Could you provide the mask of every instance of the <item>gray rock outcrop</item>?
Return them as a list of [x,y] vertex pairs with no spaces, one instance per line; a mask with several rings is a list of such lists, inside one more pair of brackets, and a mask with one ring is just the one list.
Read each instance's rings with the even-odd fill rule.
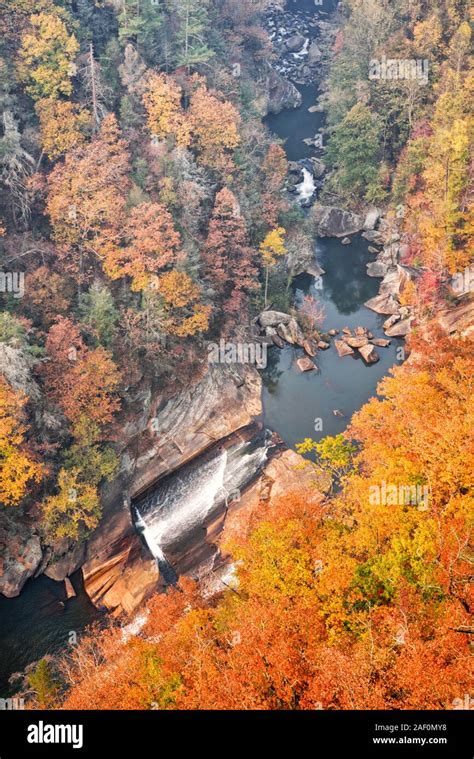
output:
[[310,214],[310,218],[314,226],[317,235],[321,237],[344,237],[359,232],[363,227],[363,218],[357,214],[332,206],[325,206],[318,203],[313,206]]

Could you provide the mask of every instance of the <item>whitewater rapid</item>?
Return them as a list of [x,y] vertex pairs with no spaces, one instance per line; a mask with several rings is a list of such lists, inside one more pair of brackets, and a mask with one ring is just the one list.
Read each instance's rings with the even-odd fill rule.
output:
[[315,192],[316,188],[313,176],[309,170],[304,167],[302,168],[303,175],[303,181],[296,186],[299,201],[306,201],[312,198]]

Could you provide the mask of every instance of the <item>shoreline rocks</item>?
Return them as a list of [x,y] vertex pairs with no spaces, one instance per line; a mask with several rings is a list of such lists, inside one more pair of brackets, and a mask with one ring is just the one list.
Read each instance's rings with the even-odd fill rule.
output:
[[335,346],[339,356],[342,357],[349,355],[354,355],[354,350],[343,340],[335,340]]
[[392,341],[382,338],[375,338],[371,332],[365,327],[359,326],[352,332],[348,327],[343,328],[341,337],[335,340],[335,346],[339,356],[342,357],[359,353],[367,364],[373,364],[381,359],[375,349],[376,344],[379,347],[388,347]]

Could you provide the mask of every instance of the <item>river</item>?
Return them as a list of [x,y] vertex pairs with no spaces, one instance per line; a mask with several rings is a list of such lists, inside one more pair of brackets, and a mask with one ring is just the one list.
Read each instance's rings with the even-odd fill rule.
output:
[[81,572],[71,578],[77,594],[75,598],[65,599],[64,583],[54,581],[44,575],[27,581],[19,597],[8,599],[0,594],[0,698],[5,698],[16,690],[15,684],[11,687],[8,681],[11,674],[22,670],[32,661],[58,649],[66,647],[75,638],[69,634],[74,632],[79,637],[85,626],[105,616],[95,608],[82,588]]
[[[281,350],[274,348],[268,352],[268,365],[263,374],[264,389],[263,394],[264,422],[267,427],[278,432],[286,444],[291,447],[308,436],[318,440],[325,436],[338,434],[346,428],[351,416],[375,393],[378,382],[397,361],[397,349],[404,342],[393,338],[390,347],[376,349],[381,359],[378,363],[367,365],[360,356],[339,357],[333,345],[326,351],[319,351],[315,361],[319,371],[301,373],[295,365],[295,358],[304,354],[302,350],[288,346]],[[366,272],[366,264],[373,259],[365,239],[357,234],[350,245],[345,245],[337,238],[313,238],[315,259],[325,272],[320,286],[315,286],[316,280],[308,275],[299,275],[292,284],[296,306],[300,303],[305,295],[312,295],[324,309],[325,317],[321,326],[323,331],[361,326],[366,327],[377,337],[385,337],[381,327],[386,317],[382,317],[363,306],[364,302],[376,295],[379,287],[379,279],[369,277]],[[313,137],[324,124],[324,114],[319,112],[311,113],[307,109],[316,103],[319,92],[315,85],[297,85],[303,99],[299,108],[271,115],[265,120],[269,129],[283,140],[287,158],[293,162],[316,155],[314,149],[303,142],[304,138]],[[308,0],[288,0],[286,8],[307,11],[316,5]]]
[[[268,352],[268,364],[263,374],[263,394],[264,422],[267,427],[277,432],[290,448],[308,436],[318,440],[324,436],[338,434],[345,429],[351,417],[371,396],[375,395],[378,382],[397,361],[397,348],[404,343],[398,339],[392,339],[390,347],[377,349],[381,361],[368,366],[359,356],[339,357],[334,347],[318,353],[315,361],[319,371],[301,373],[295,365],[296,356],[304,355],[302,350],[288,346],[281,350],[274,348]],[[317,259],[326,273],[322,276],[323,289],[316,289],[314,277],[300,274],[293,282],[296,303],[300,302],[305,294],[311,294],[323,305],[325,313],[323,330],[365,327],[378,337],[385,337],[381,327],[386,317],[382,317],[364,307],[363,303],[378,293],[379,280],[366,275],[366,263],[374,258],[367,250],[367,243],[362,237],[356,237],[350,246],[344,246],[336,239],[316,239],[314,243]],[[335,415],[334,411],[341,412],[343,416]]]

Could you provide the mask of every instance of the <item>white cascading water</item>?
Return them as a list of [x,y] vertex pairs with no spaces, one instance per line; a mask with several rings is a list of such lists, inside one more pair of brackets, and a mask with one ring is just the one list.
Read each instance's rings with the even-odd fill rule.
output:
[[153,532],[143,519],[138,509],[135,510],[136,516],[136,525],[140,530],[152,554],[158,562],[166,560],[164,554],[154,537]]
[[198,524],[204,521],[210,510],[214,505],[215,496],[223,485],[227,455],[227,451],[223,451],[214,459],[204,464],[194,477],[181,477],[177,474],[162,498],[158,499],[157,508],[141,511],[137,507],[136,512],[144,526],[143,534],[155,558],[164,558],[162,546],[169,545]]
[[134,506],[135,524],[143,536],[152,554],[160,566],[166,566],[166,548],[177,542],[184,536],[204,523],[210,513],[227,502],[233,500],[242,487],[250,481],[267,457],[268,447],[266,443],[255,447],[252,443],[241,442],[233,446],[219,451],[209,459],[193,462],[180,470],[176,475],[157,485],[155,490],[143,501]]
[[309,42],[310,42],[309,38],[306,38],[304,44],[302,48],[299,52],[293,53],[293,58],[297,60],[299,60],[303,58],[308,54]]
[[314,180],[313,176],[309,170],[303,167],[302,171],[303,173],[303,180],[300,184],[296,186],[298,193],[298,197],[300,201],[305,201],[310,199],[313,195],[316,189]]

